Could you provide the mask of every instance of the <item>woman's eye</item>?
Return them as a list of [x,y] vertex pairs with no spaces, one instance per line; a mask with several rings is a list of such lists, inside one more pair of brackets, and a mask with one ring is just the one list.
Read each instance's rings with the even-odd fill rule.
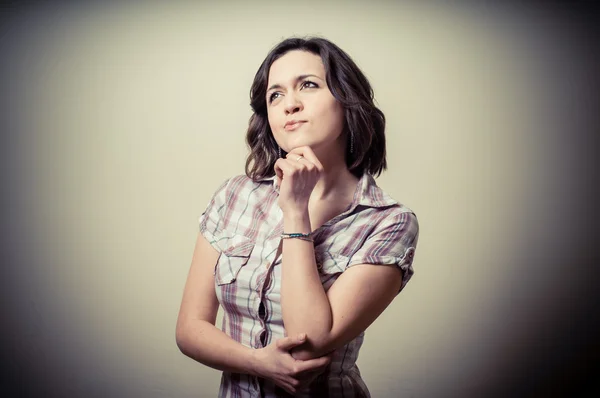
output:
[[316,83],[307,80],[302,83],[302,88],[314,88],[318,87]]
[[277,92],[272,93],[269,97],[269,103],[273,102],[276,98],[278,98],[279,93]]

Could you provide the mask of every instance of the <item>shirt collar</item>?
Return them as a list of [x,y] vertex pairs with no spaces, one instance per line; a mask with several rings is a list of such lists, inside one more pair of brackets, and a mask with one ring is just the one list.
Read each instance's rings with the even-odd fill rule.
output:
[[398,202],[396,201],[387,194],[379,187],[377,185],[373,176],[367,173],[364,173],[357,184],[357,189],[353,201],[353,208],[359,205],[370,207],[386,207],[398,204]]
[[[359,179],[351,206],[352,210],[359,205],[367,207],[386,207],[399,204],[381,189],[381,188],[377,186],[375,179],[369,173],[364,173],[360,179]],[[264,179],[263,181],[268,181],[276,192],[279,193],[279,187],[277,184],[276,176],[272,176]]]
[[279,187],[277,184],[277,182],[276,175],[270,177],[266,177],[259,181],[269,183],[272,187],[274,191],[276,191],[279,195]]

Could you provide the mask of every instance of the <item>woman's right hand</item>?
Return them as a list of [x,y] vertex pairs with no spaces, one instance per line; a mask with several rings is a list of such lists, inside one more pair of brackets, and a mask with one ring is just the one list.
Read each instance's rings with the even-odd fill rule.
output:
[[255,371],[259,377],[269,379],[290,393],[293,394],[310,384],[318,375],[324,371],[331,361],[331,355],[327,355],[319,358],[311,359],[306,361],[294,359],[290,353],[293,348],[304,343],[306,338],[306,334],[301,334],[295,337],[285,337],[277,340],[273,343],[263,348],[255,350]]

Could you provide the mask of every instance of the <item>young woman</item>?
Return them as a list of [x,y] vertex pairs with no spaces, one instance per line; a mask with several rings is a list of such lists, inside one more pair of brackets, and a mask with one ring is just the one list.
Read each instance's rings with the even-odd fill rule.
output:
[[[184,354],[206,365],[223,371],[219,397],[282,397],[291,394],[304,397],[368,397],[369,393],[356,365],[365,329],[379,316],[413,275],[412,261],[418,237],[418,222],[413,212],[384,193],[373,180],[386,168],[385,115],[374,105],[372,88],[364,75],[347,54],[334,44],[322,38],[291,38],[280,43],[268,55],[257,72],[251,90],[252,115],[247,134],[250,152],[246,165],[246,174],[228,179],[217,190],[200,219],[200,229],[177,323],[177,343]],[[224,309],[222,331],[214,327],[219,303]]]

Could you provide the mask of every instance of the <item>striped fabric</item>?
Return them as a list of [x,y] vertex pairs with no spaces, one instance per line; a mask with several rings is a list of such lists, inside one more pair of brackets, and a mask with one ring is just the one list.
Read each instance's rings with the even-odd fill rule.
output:
[[[201,233],[221,255],[215,267],[215,285],[217,297],[224,311],[222,330],[241,344],[253,348],[261,348],[285,336],[281,305],[281,256],[275,259],[282,231],[283,214],[277,203],[278,191],[274,177],[257,183],[242,174],[227,180],[219,187],[199,220]],[[313,234],[316,260],[323,285],[326,291],[344,270],[354,265],[366,263],[399,266],[403,272],[402,290],[413,274],[412,262],[418,237],[418,223],[414,213],[385,194],[376,184],[372,176],[364,174],[359,181],[350,207],[343,213],[335,217],[316,230]],[[295,395],[301,397],[370,397],[369,392],[360,375],[356,362],[365,332],[336,351],[328,369],[305,390]],[[291,396],[270,381],[244,374],[223,372],[219,397],[286,397]]]

